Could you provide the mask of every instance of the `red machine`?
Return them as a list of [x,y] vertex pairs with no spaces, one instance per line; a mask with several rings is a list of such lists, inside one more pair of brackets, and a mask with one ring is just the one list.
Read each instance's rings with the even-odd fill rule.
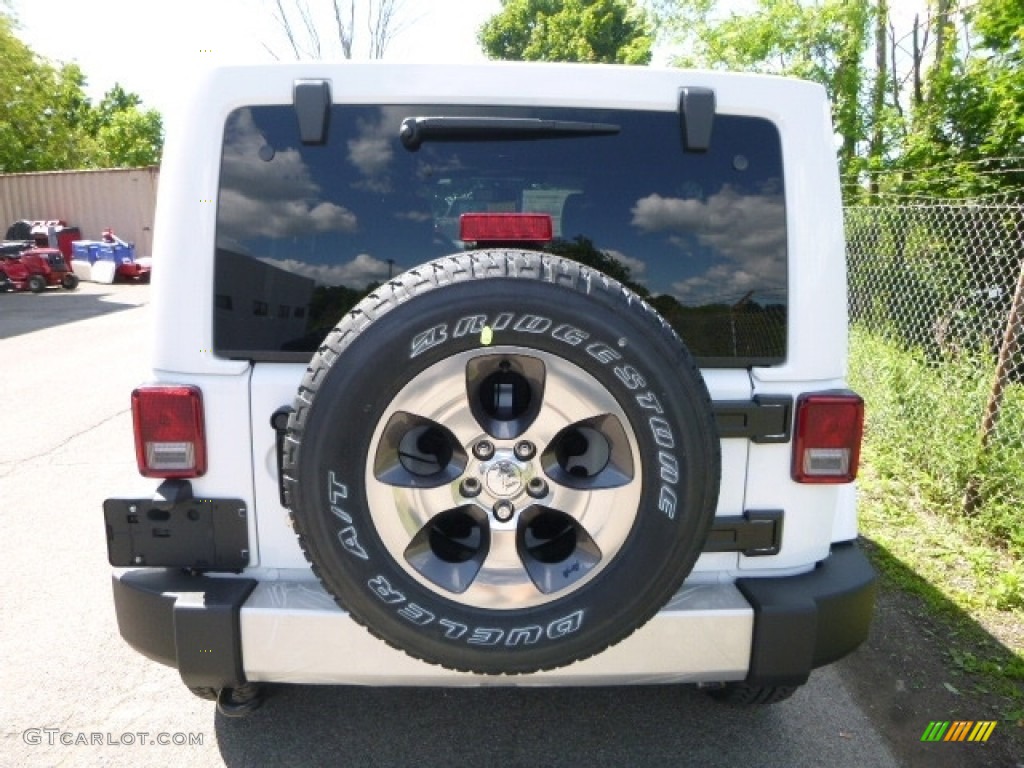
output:
[[111,228],[106,228],[102,234],[102,242],[107,245],[101,247],[101,253],[110,253],[116,265],[116,275],[122,278],[131,279],[148,280],[151,272],[151,263],[149,259],[136,259],[134,243],[128,243],[116,236]]
[[0,290],[30,291],[37,294],[52,286],[60,286],[68,290],[73,290],[79,285],[79,279],[69,268],[64,256],[59,249],[34,247],[25,243],[2,243],[0,247]]

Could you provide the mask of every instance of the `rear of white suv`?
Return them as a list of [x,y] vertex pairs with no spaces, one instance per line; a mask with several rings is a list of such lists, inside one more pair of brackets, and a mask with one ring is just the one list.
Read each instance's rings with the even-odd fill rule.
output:
[[842,219],[828,105],[819,86],[776,78],[598,66],[504,65],[449,67],[308,64],[219,70],[208,77],[164,157],[157,222],[153,380],[132,394],[141,474],[165,480],[151,497],[109,499],[105,510],[119,627],[133,648],[180,670],[186,685],[233,712],[253,705],[260,682],[408,685],[696,683],[737,704],[783,699],[817,667],[851,652],[867,636],[875,576],[858,548],[854,491],[863,405],[845,386],[846,304]]

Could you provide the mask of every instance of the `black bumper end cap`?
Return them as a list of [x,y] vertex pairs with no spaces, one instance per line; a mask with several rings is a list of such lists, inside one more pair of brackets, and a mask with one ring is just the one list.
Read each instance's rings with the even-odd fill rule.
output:
[[212,578],[170,569],[138,569],[114,572],[112,577],[115,609],[120,634],[130,646],[150,659],[178,669],[185,684],[192,688],[236,688],[246,683],[242,661],[239,616],[240,608],[258,583],[253,579]]
[[809,573],[781,579],[738,579],[737,586],[753,607],[755,616],[751,662],[746,683],[759,686],[783,686],[800,685],[806,682],[812,669],[832,663],[852,652],[867,638],[874,609],[878,577],[866,556],[854,542],[833,545],[831,554]]

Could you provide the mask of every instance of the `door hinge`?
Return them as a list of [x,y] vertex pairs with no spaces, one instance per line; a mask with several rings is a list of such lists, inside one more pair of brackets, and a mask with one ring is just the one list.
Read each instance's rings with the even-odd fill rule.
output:
[[748,557],[777,555],[781,548],[784,512],[779,509],[769,511],[745,511],[742,516],[717,517],[703,548],[703,552],[738,552]]
[[713,401],[713,411],[720,438],[748,438],[755,443],[786,443],[790,441],[792,426],[793,400],[791,396],[756,395],[750,401]]

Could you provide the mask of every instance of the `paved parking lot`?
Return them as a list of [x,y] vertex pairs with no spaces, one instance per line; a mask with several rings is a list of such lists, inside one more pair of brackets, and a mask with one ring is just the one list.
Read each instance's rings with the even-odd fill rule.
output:
[[120,641],[114,621],[101,510],[104,497],[150,487],[135,472],[128,394],[146,375],[150,286],[83,284],[79,292],[0,294],[0,387],[5,403],[0,451],[0,606],[0,668],[0,765],[214,766],[341,765],[364,766],[686,766],[894,766],[895,761],[834,670],[821,670],[792,701],[752,713],[725,709],[688,687],[634,687],[619,689],[377,689],[279,686],[253,718],[229,721],[185,690],[176,672],[143,659]]

